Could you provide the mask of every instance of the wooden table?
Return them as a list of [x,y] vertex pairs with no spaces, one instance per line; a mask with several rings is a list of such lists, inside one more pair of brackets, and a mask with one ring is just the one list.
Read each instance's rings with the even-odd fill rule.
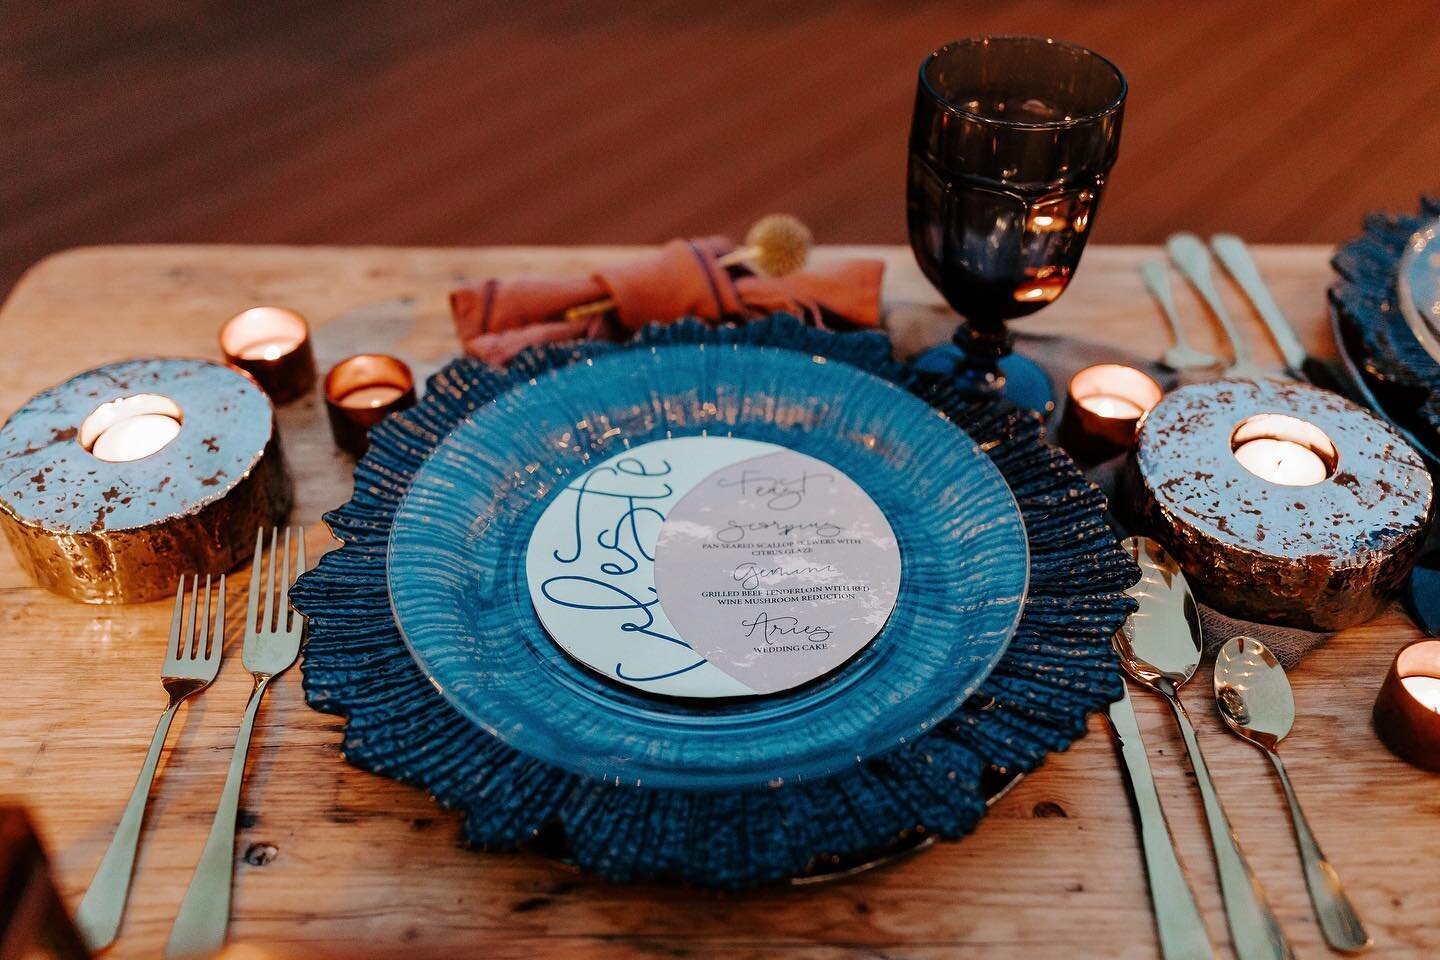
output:
[[[668,886],[618,886],[532,856],[480,854],[461,848],[456,818],[416,790],[352,769],[339,756],[341,720],[306,708],[296,669],[278,681],[260,716],[240,821],[232,938],[287,947],[301,955],[323,944],[387,955],[511,957],[566,952],[590,956],[1151,957],[1157,950],[1135,832],[1108,737],[1101,723],[1000,801],[972,837],[835,885],[726,896]],[[27,273],[1,312],[0,407],[5,411],[81,369],[125,357],[158,354],[218,358],[215,333],[224,318],[254,303],[289,304],[312,319],[321,369],[348,352],[386,347],[431,370],[455,351],[444,295],[455,284],[492,273],[575,270],[632,253],[624,249],[431,249],[163,246],[83,248],[49,257]],[[67,901],[77,904],[113,831],[164,700],[157,679],[170,606],[87,607],[35,589],[0,550],[0,674],[10,679],[0,704],[0,795],[29,804],[51,849]],[[1374,935],[1377,956],[1440,956],[1440,780],[1396,761],[1375,739],[1368,718],[1375,693],[1396,649],[1419,634],[1397,608],[1370,624],[1339,634],[1293,674],[1299,717],[1286,757],[1313,824]],[[234,636],[216,686],[180,713],[154,791],[128,912],[114,956],[154,957],[164,941],[207,831],[250,682]],[[1327,955],[1311,915],[1280,791],[1262,755],[1227,734],[1205,701],[1209,672],[1201,672],[1189,698],[1211,766],[1244,845],[1302,958]],[[1134,268],[1149,248],[1093,248],[1070,293],[1023,326],[1112,342],[1157,357],[1167,336]],[[1159,698],[1137,695],[1136,702],[1164,801],[1216,944],[1226,935],[1198,797]],[[350,462],[334,451],[314,397],[280,411],[281,430],[313,553],[330,543],[318,516],[349,496]],[[1262,247],[1258,263],[1310,349],[1333,353],[1324,318],[1327,248]],[[898,341],[911,348],[943,331],[946,315],[905,249],[868,248],[889,261],[887,285]],[[1201,346],[1213,346],[1212,325],[1185,289],[1180,306]],[[1254,344],[1276,360],[1263,331],[1236,295],[1234,306]]]

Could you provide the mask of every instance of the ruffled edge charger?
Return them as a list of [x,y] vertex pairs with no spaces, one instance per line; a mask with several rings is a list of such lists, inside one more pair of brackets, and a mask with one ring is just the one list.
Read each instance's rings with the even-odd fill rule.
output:
[[1364,404],[1396,426],[1408,442],[1422,452],[1434,471],[1440,471],[1440,365],[1425,351],[1406,322],[1397,304],[1397,271],[1407,244],[1417,231],[1440,216],[1440,198],[1423,197],[1417,214],[1398,215],[1370,214],[1365,219],[1365,233],[1341,245],[1330,262],[1338,277],[1329,290],[1332,328],[1349,379]]
[[[307,699],[314,709],[346,716],[343,750],[349,763],[427,790],[445,806],[465,811],[465,839],[485,849],[535,848],[616,880],[675,878],[707,887],[742,888],[823,871],[913,844],[918,836],[957,838],[972,830],[983,814],[995,772],[1004,780],[1028,771],[1084,733],[1087,716],[1120,695],[1121,681],[1110,638],[1134,606],[1124,592],[1138,573],[1103,520],[1104,499],[1064,454],[1044,443],[1040,421],[1003,404],[977,405],[891,359],[889,342],[880,334],[833,334],[805,327],[793,317],[779,315],[744,327],[715,329],[693,321],[643,329],[629,345],[588,342],[527,350],[505,372],[462,358],[436,374],[422,403],[376,428],[369,452],[357,467],[354,497],[324,519],[343,546],[327,555],[291,591],[295,605],[311,619],[302,668]],[[1031,583],[1024,613],[1005,656],[974,697],[936,728],[911,744],[835,776],[769,790],[708,794],[619,786],[574,776],[518,752],[468,723],[440,696],[412,660],[392,619],[384,566],[390,524],[412,476],[455,425],[514,384],[601,353],[662,345],[705,343],[781,347],[845,362],[909,388],[972,435],[1004,475],[1022,511],[1031,549]]]

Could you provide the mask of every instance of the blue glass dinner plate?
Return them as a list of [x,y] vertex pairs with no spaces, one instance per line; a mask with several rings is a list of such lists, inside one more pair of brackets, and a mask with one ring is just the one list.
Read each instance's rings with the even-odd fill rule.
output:
[[[414,657],[434,685],[462,715],[512,748],[561,770],[617,784],[695,791],[744,790],[835,774],[919,737],[965,702],[1002,656],[1024,608],[1029,558],[1024,521],[1003,476],[971,439],[913,393],[848,364],[774,347],[695,343],[620,352],[544,373],[503,393],[457,426],[419,469],[398,510],[390,534],[387,571],[395,618]],[[565,486],[606,457],[651,440],[706,433],[776,443],[834,465],[863,487],[891,522],[901,551],[902,575],[896,610],[874,641],[843,666],[817,681],[784,693],[716,702],[657,697],[616,683],[578,664],[547,636],[532,605],[525,573],[525,549],[538,516]]]
[[[959,839],[977,827],[998,784],[1011,782],[1084,734],[1088,715],[1113,700],[1123,689],[1111,638],[1135,604],[1124,592],[1139,575],[1103,518],[1104,498],[1065,454],[1046,443],[1039,419],[1003,403],[978,403],[892,359],[887,338],[875,333],[831,334],[778,315],[740,327],[711,328],[692,320],[645,328],[629,345],[590,341],[525,350],[503,371],[470,359],[456,360],[432,377],[419,404],[372,430],[370,450],[356,467],[353,496],[324,519],[343,546],[326,554],[292,589],[291,601],[310,619],[301,666],[308,705],[345,718],[339,750],[357,768],[421,788],[461,815],[465,842],[485,850],[526,849],[554,856],[614,880],[663,879],[729,889],[839,873],[935,838]],[[628,786],[579,775],[517,751],[466,719],[418,668],[393,619],[385,563],[395,514],[419,468],[456,428],[509,391],[586,361],[678,344],[742,344],[784,349],[853,366],[905,388],[944,415],[956,431],[973,439],[1005,478],[1024,518],[1031,572],[1023,614],[1003,657],[971,697],[921,737],[834,775],[768,788],[733,791],[687,791]]]

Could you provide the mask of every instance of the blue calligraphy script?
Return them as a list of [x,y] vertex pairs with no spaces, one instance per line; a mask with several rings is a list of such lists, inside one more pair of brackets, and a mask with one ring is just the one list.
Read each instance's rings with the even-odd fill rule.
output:
[[[566,488],[576,494],[572,528],[573,540],[568,550],[555,549],[551,554],[558,563],[586,568],[599,559],[598,572],[609,578],[622,578],[640,569],[641,558],[653,564],[654,557],[642,538],[640,527],[643,517],[662,524],[666,515],[650,503],[667,499],[675,493],[671,484],[662,480],[673,471],[669,461],[661,460],[658,466],[648,466],[637,457],[627,457],[587,472],[578,482]],[[631,614],[618,627],[623,633],[638,634],[687,649],[691,646],[681,639],[653,628],[656,620],[652,609],[660,601],[653,585],[646,587],[647,598],[638,597],[615,580],[577,574],[550,577],[541,583],[541,593],[548,601],[571,609],[610,613],[627,610]],[[679,676],[708,662],[701,658],[679,669],[652,675],[628,675],[621,660],[615,667],[616,678],[632,682],[654,681]]]

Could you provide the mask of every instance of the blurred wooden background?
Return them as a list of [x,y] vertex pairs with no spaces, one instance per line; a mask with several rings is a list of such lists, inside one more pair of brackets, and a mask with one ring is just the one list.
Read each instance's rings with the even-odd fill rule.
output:
[[1255,241],[1337,241],[1356,231],[1365,210],[1411,208],[1420,192],[1440,188],[1440,7],[1431,0],[1177,3],[1154,0],[835,0],[694,2],[553,0],[475,4],[365,0],[157,2],[15,0],[6,6],[0,53],[0,292],[42,255],[67,246],[124,241],[248,241],[425,244],[649,242],[684,233],[740,231],[758,214],[787,209],[810,221],[821,241],[902,241],[904,144],[917,64],[928,50],[951,37],[984,32],[1046,32],[1091,46],[1117,61],[1132,83],[1121,156],[1097,226],[1100,241],[1156,241],[1173,229],[1234,230]]

